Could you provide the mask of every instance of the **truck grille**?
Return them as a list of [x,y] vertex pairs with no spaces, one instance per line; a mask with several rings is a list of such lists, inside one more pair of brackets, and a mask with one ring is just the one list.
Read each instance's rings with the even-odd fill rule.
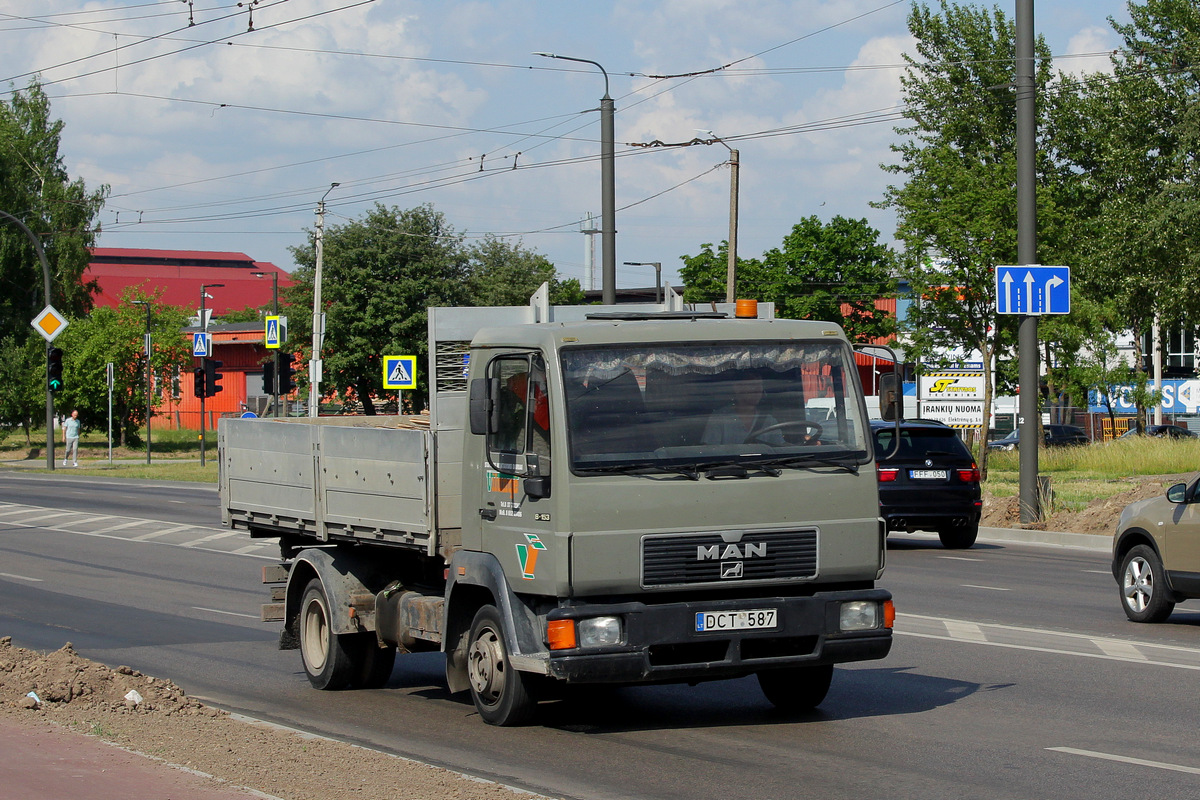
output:
[[818,533],[816,529],[798,530],[745,532],[739,542],[727,542],[719,532],[676,535],[646,536],[642,538],[642,586],[649,587],[698,585],[770,580],[807,580],[817,576]]

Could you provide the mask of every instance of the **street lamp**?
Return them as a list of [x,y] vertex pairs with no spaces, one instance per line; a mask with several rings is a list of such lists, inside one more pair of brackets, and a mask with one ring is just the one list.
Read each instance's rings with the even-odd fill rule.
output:
[[725,141],[718,137],[710,130],[700,131],[728,148],[731,154],[730,158],[731,176],[727,271],[726,302],[733,303],[735,299],[738,218],[738,208],[740,155],[738,150],[730,147]]
[[615,282],[616,275],[615,264],[615,214],[614,103],[609,93],[609,80],[606,70],[596,61],[544,52],[534,52],[539,56],[595,65],[603,73],[605,84],[605,92],[601,100],[602,219],[602,300],[605,305],[612,305],[616,303]]
[[324,335],[323,315],[321,311],[321,300],[325,199],[332,190],[341,184],[333,181],[318,203],[315,237],[315,263],[312,331],[312,350],[309,369],[310,386],[308,416],[317,418],[319,411],[320,386],[322,374],[322,364],[321,353]]
[[[205,467],[205,451],[206,447],[205,434],[206,397],[213,388],[206,384],[200,399],[200,466]],[[201,288],[200,309],[200,323],[202,335],[207,333],[207,317],[205,313],[206,307],[205,301],[212,296],[207,293],[208,288],[221,288],[225,284],[203,284]],[[208,374],[206,368],[207,356],[201,356],[201,368]]]
[[661,272],[661,262],[622,262],[626,265],[639,266],[654,266],[656,274],[655,291],[656,289],[655,297],[656,303],[663,303],[662,293]]
[[146,330],[144,340],[144,346],[146,357],[146,423],[147,429],[146,434],[147,452],[146,461],[147,465],[151,465],[151,423],[152,409],[151,402],[152,388],[151,383],[152,379],[151,372],[151,305],[149,301],[139,300],[132,300],[133,304],[144,306],[146,311]]
[[[252,272],[251,275],[257,277],[266,277],[269,275],[272,279],[273,315],[277,318],[279,314],[278,295],[278,272],[273,272],[269,273],[263,272]],[[272,382],[272,408],[273,416],[279,417],[279,377],[277,369],[274,373],[274,378]],[[275,353],[271,355],[279,363]]]

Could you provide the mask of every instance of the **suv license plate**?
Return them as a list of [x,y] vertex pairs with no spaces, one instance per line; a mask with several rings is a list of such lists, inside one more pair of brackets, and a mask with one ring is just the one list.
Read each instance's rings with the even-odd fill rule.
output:
[[919,470],[910,470],[910,479],[945,480],[948,478],[948,470],[933,470],[921,469]]
[[695,613],[695,632],[703,632],[775,628],[777,624],[777,609],[755,609],[753,610],[701,612]]

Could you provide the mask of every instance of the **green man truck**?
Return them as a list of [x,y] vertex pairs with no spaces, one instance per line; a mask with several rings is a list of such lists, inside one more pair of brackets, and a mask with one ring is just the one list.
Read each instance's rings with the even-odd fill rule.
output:
[[263,569],[273,594],[262,619],[281,622],[280,647],[299,649],[309,681],[318,689],[380,688],[392,675],[396,653],[442,650],[449,690],[468,692],[485,723],[514,726],[530,719],[541,699],[564,685],[699,682],[755,675],[768,701],[785,710],[808,710],[824,700],[837,663],[883,658],[889,652],[894,614],[890,594],[877,586],[885,566],[885,528],[880,516],[868,415],[851,345],[835,323],[775,319],[768,304],[758,318],[738,318],[730,309],[688,310],[673,292],[662,305],[550,307],[544,286],[525,308],[429,308],[429,412],[414,416],[222,419],[218,428],[222,522],[279,541],[281,562]]

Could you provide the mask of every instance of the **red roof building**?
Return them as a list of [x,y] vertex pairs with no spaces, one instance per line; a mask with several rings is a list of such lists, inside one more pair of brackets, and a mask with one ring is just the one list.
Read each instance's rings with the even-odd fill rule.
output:
[[[226,252],[161,250],[127,248],[92,248],[90,264],[83,276],[84,281],[95,280],[100,287],[94,297],[95,305],[112,307],[118,304],[126,287],[137,287],[147,294],[162,290],[162,303],[191,310],[193,314],[199,309],[201,285],[224,284],[218,288],[209,288],[205,305],[216,316],[248,307],[261,307],[272,303],[272,274],[281,288],[294,284],[289,274],[271,263],[255,261],[244,253]],[[261,278],[253,273],[264,273]]]

